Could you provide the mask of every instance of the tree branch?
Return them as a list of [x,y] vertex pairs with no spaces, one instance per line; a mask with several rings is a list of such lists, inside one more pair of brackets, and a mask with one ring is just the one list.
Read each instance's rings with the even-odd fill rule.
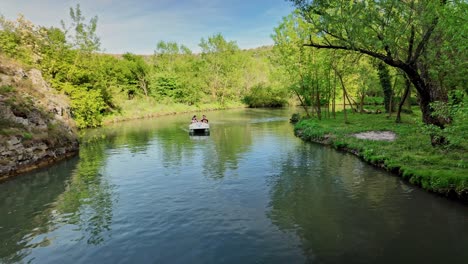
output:
[[416,61],[422,53],[437,24],[438,24],[438,17],[436,17],[429,28],[424,35],[421,41],[416,49],[415,53],[410,63],[412,63],[416,62]]
[[303,44],[303,46],[313,47],[315,48],[322,49],[342,50],[355,51],[381,60],[387,64],[391,66],[403,69],[406,69],[408,66],[408,64],[400,60],[396,59],[394,59],[383,54],[364,49],[355,47],[342,46],[334,45],[325,45],[311,42],[309,43]]

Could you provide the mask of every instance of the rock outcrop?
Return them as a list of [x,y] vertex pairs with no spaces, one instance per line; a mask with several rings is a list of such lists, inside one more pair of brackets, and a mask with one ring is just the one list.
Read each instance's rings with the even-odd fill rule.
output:
[[76,129],[70,113],[70,107],[66,96],[56,93],[42,77],[41,71],[34,69],[26,69],[13,61],[0,56],[0,181],[17,174],[37,168],[67,157],[76,154],[79,146],[76,134]]

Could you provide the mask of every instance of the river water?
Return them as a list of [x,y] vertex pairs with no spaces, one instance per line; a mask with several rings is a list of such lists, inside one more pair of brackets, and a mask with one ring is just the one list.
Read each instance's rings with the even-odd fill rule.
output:
[[465,205],[422,191],[385,172],[366,165],[355,157],[323,146],[303,142],[294,136],[292,126],[287,122],[292,110],[241,109],[208,113],[211,129],[210,136],[189,136],[188,129],[190,114],[127,122],[100,129],[86,131],[79,156],[42,170],[18,177],[0,185],[0,263],[465,263],[468,258],[468,211]]

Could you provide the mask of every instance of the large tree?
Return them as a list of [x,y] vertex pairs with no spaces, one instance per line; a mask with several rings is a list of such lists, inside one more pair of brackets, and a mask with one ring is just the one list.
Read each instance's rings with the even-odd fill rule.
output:
[[235,41],[228,41],[220,34],[216,34],[207,38],[206,41],[203,37],[199,45],[201,47],[202,51],[201,57],[204,64],[204,69],[206,72],[206,83],[209,88],[212,98],[217,100],[222,104],[224,104],[226,100],[236,99],[238,95],[235,89],[240,89],[241,69],[247,58],[242,56],[239,47]]
[[[309,38],[304,45],[318,48],[355,51],[378,59],[391,66],[401,69],[408,77],[418,92],[423,122],[443,128],[451,121],[434,114],[432,103],[438,101],[447,102],[447,91],[453,87],[444,86],[448,75],[442,76],[436,71],[439,60],[447,60],[446,55],[451,55],[456,64],[466,57],[466,41],[456,41],[452,44],[449,39],[459,40],[464,38],[448,36],[446,27],[454,27],[459,23],[466,24],[467,4],[462,1],[430,0],[426,1],[412,0],[394,0],[372,1],[357,0],[353,1],[345,0],[289,0],[299,9],[303,19],[312,25]],[[432,144],[444,143],[444,138],[432,136]],[[461,52],[457,53],[454,46],[462,45]],[[317,42],[315,36],[321,36]],[[458,71],[467,71],[459,67]]]

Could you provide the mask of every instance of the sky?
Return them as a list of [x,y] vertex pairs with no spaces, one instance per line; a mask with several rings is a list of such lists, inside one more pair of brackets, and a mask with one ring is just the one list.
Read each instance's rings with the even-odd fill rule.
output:
[[69,12],[70,8],[80,4],[81,10],[87,21],[94,16],[98,16],[97,33],[101,41],[101,49],[106,53],[119,54],[129,52],[140,54],[153,54],[157,43],[161,41],[173,41],[185,45],[195,52],[200,52],[199,44],[202,37],[206,39],[220,32],[229,41],[236,41],[241,49],[253,48],[273,44],[271,36],[274,27],[278,26],[282,18],[293,11],[292,3],[282,0],[79,0],[0,0],[0,14],[13,21],[20,13],[36,25],[61,27],[60,21],[70,24]]

